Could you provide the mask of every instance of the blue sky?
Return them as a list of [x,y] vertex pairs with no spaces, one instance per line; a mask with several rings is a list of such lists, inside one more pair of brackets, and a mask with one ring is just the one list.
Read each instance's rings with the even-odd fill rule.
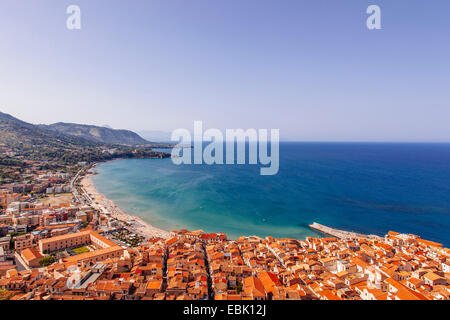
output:
[[[450,141],[450,0],[408,0],[385,1],[343,0],[337,1],[267,0],[141,0],[129,1],[1,0],[0,5],[0,110],[33,123],[74,122],[137,130],[171,130],[182,127],[191,129],[195,120],[203,120],[205,128],[279,128],[282,139],[312,141]],[[379,4],[382,15],[382,30],[369,31],[366,27],[366,9],[369,4]],[[66,8],[71,4],[79,4],[82,14],[82,30],[70,31],[66,28]]]

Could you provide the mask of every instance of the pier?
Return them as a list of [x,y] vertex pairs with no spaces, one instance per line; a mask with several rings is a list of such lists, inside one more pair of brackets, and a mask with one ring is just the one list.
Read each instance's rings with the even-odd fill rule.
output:
[[370,239],[381,238],[375,235],[369,235],[358,233],[340,230],[336,229],[314,222],[314,223],[309,225],[310,228],[335,237],[341,239],[356,239],[354,238]]

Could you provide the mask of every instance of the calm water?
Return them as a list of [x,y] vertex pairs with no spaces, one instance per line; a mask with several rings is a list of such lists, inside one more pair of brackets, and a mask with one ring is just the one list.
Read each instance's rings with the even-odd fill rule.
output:
[[167,229],[202,229],[208,232],[225,232],[231,237],[250,235],[303,238],[310,235],[318,235],[306,226],[314,221],[334,227],[353,231],[383,235],[390,230],[417,234],[427,239],[450,245],[450,144],[369,144],[347,143],[282,143],[280,147],[280,170],[277,176],[259,176],[259,166],[239,165],[228,166],[186,165],[176,166],[168,159],[139,159],[121,160],[100,164],[97,169],[100,174],[92,178],[98,190],[127,212],[141,217],[153,225]]

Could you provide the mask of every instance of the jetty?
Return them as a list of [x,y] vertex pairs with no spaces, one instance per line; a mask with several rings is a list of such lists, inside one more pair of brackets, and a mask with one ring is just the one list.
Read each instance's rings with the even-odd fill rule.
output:
[[381,237],[374,235],[369,235],[353,232],[352,232],[336,229],[315,222],[309,225],[309,227],[313,229],[340,239],[353,239],[357,238],[368,239],[380,239]]

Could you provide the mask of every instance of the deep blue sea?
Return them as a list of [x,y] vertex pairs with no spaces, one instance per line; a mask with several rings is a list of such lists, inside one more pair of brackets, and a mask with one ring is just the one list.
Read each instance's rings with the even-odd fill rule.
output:
[[391,230],[399,232],[417,234],[424,238],[450,246],[450,144],[349,143],[280,143],[280,172],[274,176],[259,176],[259,165],[174,165],[170,159],[135,159],[119,160],[100,164],[96,169],[100,174],[92,177],[97,189],[127,212],[141,217],[153,225],[167,229],[201,229],[208,232],[226,232],[231,238],[246,235],[304,238],[318,235],[307,227],[309,223],[316,222],[345,230],[382,235]]

